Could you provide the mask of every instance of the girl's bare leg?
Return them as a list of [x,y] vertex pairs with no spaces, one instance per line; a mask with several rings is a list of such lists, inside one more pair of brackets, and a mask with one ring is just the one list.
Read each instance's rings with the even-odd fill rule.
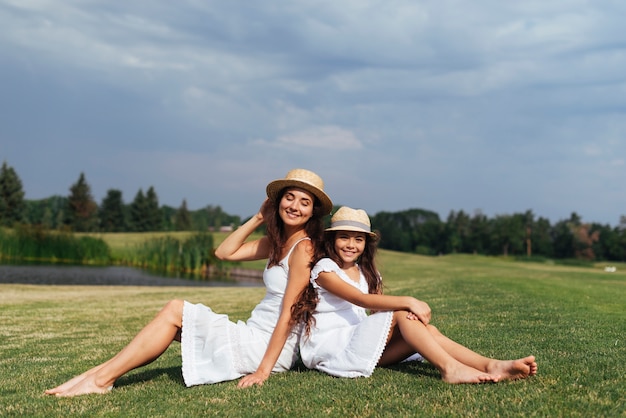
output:
[[442,348],[449,354],[461,363],[490,374],[498,375],[505,380],[513,380],[525,378],[536,374],[537,370],[537,366],[534,355],[514,360],[499,360],[490,358],[483,356],[456,342],[443,335],[437,328],[431,325],[426,325],[428,330]]
[[396,363],[414,352],[418,352],[432,364],[440,370],[443,380],[449,383],[471,383],[494,382],[499,381],[499,375],[486,372],[462,363],[449,354],[436,340],[424,324],[419,321],[407,318],[407,312],[399,311],[394,313],[394,325],[390,339],[379,362],[380,366]]
[[158,313],[156,317],[141,330],[126,347],[111,359],[56,387],[45,391],[46,394],[66,397],[92,393],[106,393],[111,389],[116,379],[131,370],[150,363],[160,356],[169,346],[173,340],[180,338],[180,330],[182,326],[183,300],[172,300]]

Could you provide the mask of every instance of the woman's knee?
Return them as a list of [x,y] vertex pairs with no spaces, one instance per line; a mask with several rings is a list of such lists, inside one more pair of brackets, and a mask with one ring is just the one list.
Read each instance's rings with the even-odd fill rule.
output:
[[168,302],[163,308],[159,314],[169,319],[172,323],[177,324],[181,324],[182,322],[183,309],[184,305],[184,301],[179,299],[173,299]]

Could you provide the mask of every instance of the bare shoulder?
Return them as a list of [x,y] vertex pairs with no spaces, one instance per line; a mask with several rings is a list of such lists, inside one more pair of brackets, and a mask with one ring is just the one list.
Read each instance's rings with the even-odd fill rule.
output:
[[294,252],[302,252],[310,255],[311,254],[313,253],[314,247],[312,240],[310,238],[306,238],[301,240],[295,245]]
[[303,239],[295,245],[290,258],[290,262],[296,260],[301,260],[307,263],[309,262],[314,253],[314,245],[310,239]]

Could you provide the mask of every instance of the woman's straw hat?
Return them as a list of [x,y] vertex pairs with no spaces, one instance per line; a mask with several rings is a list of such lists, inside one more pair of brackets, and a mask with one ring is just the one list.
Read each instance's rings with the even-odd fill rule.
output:
[[275,199],[280,191],[287,187],[295,187],[303,189],[313,194],[321,203],[323,211],[323,215],[327,215],[331,212],[333,205],[331,200],[324,191],[324,182],[318,175],[311,171],[304,169],[293,169],[287,173],[284,179],[275,180],[269,183],[266,188],[267,196],[271,199]]
[[350,231],[363,232],[371,236],[376,237],[376,233],[372,232],[371,229],[370,219],[365,211],[361,209],[354,209],[346,206],[342,206],[331,218],[331,226],[325,230],[328,231]]

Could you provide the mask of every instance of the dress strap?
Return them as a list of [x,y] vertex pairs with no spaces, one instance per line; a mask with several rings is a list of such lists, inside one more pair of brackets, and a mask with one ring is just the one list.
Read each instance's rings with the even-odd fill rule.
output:
[[306,240],[311,240],[311,238],[309,237],[303,237],[294,243],[292,247],[290,249],[287,255],[287,257],[289,257],[294,249],[301,241]]
[[285,261],[286,260],[288,260],[295,247],[302,241],[305,240],[311,240],[311,238],[309,237],[304,237],[295,242],[289,250],[285,257],[281,260],[281,263]]

